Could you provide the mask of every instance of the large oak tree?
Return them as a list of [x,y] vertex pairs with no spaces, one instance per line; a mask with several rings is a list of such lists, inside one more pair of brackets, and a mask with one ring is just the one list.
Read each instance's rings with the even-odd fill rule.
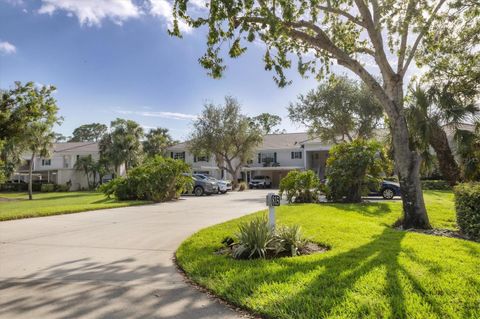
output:
[[[369,88],[382,105],[389,119],[393,138],[394,156],[401,186],[404,214],[403,227],[430,228],[419,179],[420,156],[409,143],[409,134],[404,112],[404,81],[406,73],[420,48],[435,50],[442,48],[434,43],[443,42],[440,37],[436,42],[423,40],[436,37],[434,32],[454,24],[462,24],[466,12],[479,8],[474,6],[463,8],[465,2],[472,3],[476,1],[418,0],[286,0],[282,1],[270,0],[242,0],[238,1],[220,0],[207,0],[207,9],[203,12],[197,9],[187,10],[193,5],[187,0],[176,0],[174,6],[174,25],[171,33],[180,37],[178,18],[182,19],[195,28],[208,26],[207,52],[199,61],[215,77],[220,77],[225,68],[221,47],[230,44],[229,55],[235,59],[247,50],[242,44],[245,40],[262,42],[267,46],[264,59],[266,69],[276,71],[275,79],[280,86],[289,84],[283,70],[292,66],[291,52],[298,55],[298,68],[302,75],[311,72],[321,78],[334,62],[354,72]],[[362,62],[369,58],[378,69],[380,78],[376,77]],[[477,18],[470,16],[469,23]]]

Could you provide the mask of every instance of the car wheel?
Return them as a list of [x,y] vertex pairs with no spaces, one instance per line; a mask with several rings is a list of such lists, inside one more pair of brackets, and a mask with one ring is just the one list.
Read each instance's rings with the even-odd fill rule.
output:
[[194,192],[195,196],[202,196],[204,193],[204,191],[202,187],[198,186],[196,188],[195,186]]
[[382,192],[382,195],[384,199],[393,199],[394,195],[395,195],[393,190],[389,188],[385,188]]

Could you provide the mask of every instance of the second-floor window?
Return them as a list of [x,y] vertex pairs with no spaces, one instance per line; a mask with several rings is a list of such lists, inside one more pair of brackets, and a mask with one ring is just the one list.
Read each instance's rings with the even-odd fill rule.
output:
[[276,153],[274,152],[270,153],[258,153],[258,163],[276,163]]
[[42,166],[51,166],[51,159],[42,159]]
[[302,159],[302,152],[300,151],[294,151],[296,152],[291,152],[291,159]]
[[174,159],[181,160],[185,161],[185,152],[172,152],[171,157]]
[[194,156],[194,162],[209,162],[209,156],[203,155],[197,155],[199,156]]

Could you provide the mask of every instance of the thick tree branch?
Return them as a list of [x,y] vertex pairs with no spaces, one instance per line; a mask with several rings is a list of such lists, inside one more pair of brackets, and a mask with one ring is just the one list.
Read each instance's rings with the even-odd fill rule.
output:
[[407,6],[407,10],[406,11],[404,20],[402,24],[401,35],[401,40],[398,57],[397,68],[397,73],[400,73],[403,67],[405,56],[407,44],[409,30],[409,26],[412,14],[413,14],[413,10],[415,7],[416,0],[410,0]]
[[366,27],[365,23],[362,20],[343,10],[329,6],[318,6],[319,9],[323,11],[340,15],[346,18],[350,21],[364,28]]
[[429,29],[435,18],[437,13],[445,2],[447,1],[445,0],[440,0],[439,2],[432,13],[429,19],[425,25],[422,30],[418,35],[411,50],[410,51],[409,55],[405,63],[402,67],[400,72],[398,73],[402,76],[404,75],[415,55],[415,53],[423,37],[427,31]]
[[382,37],[380,28],[377,29],[369,9],[363,0],[355,0],[356,5],[361,15],[366,26],[366,29],[368,34],[376,53],[375,55],[375,59],[381,71],[384,78],[390,78],[394,75],[394,71],[388,61],[385,51]]

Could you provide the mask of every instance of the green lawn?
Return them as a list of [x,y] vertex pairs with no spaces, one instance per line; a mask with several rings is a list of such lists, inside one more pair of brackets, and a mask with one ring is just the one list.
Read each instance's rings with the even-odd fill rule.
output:
[[[401,214],[401,202],[386,202],[353,205],[349,204],[311,204],[283,206],[278,209],[277,220],[279,224],[301,224],[306,236],[315,241],[329,245],[333,248],[326,253],[292,258],[281,258],[274,260],[235,260],[223,255],[214,255],[214,251],[220,247],[222,238],[235,232],[239,222],[251,219],[252,215],[202,230],[184,242],[177,251],[178,262],[193,280],[233,303],[265,316],[275,318],[463,318],[480,318],[480,243],[395,230],[389,227]],[[455,228],[455,219],[451,192],[427,191],[425,197],[432,225],[438,228]]]
[[[107,199],[103,194],[95,192],[63,192],[61,193],[53,192],[51,193],[38,193],[34,194],[32,202],[28,200],[28,195],[24,193],[0,193],[0,221],[23,218],[44,216],[71,213],[84,211],[144,204],[149,202],[133,201],[117,201],[114,199]],[[15,199],[6,201],[1,198]]]

